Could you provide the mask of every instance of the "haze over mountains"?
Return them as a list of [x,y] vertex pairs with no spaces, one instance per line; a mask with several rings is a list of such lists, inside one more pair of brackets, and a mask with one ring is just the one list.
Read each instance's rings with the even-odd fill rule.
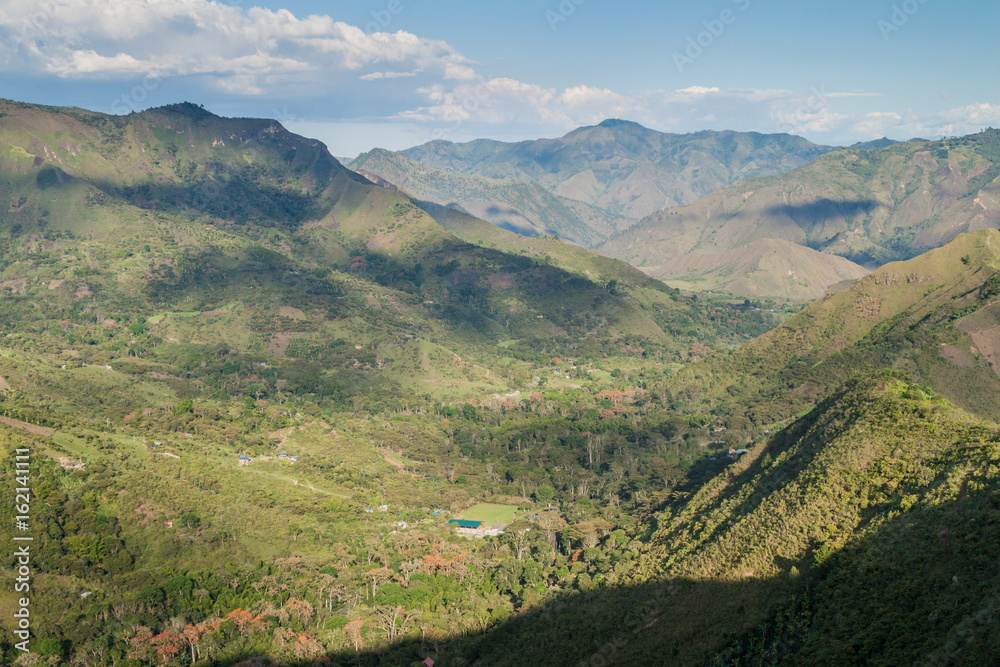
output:
[[740,257],[749,245],[764,239],[779,239],[873,268],[888,261],[907,258],[939,246],[960,233],[996,228],[1000,221],[1000,131],[991,129],[979,134],[942,141],[913,141],[872,150],[842,149],[823,155],[807,166],[782,175],[744,181],[718,191],[688,206],[658,212],[601,246],[603,253],[623,259],[666,281],[675,278],[702,289],[734,289],[752,294],[766,287],[741,287],[714,269]]
[[[554,233],[583,245],[592,245],[594,236],[605,237],[660,209],[689,202],[743,178],[780,173],[805,164],[830,149],[791,135],[708,131],[682,135],[662,133],[629,121],[607,120],[598,125],[579,128],[560,138],[507,143],[484,139],[460,144],[439,140],[399,152],[424,167],[383,152],[359,156],[350,166],[371,172],[391,182],[405,181],[414,195],[443,204],[457,203],[468,211],[501,226],[527,233]],[[526,198],[523,189],[539,185],[558,199],[552,200],[536,194]],[[459,180],[453,174],[480,178]],[[500,191],[504,182],[513,192]]]
[[1000,220],[994,183],[1000,158],[995,130],[942,142],[877,140],[842,149],[817,146],[796,136],[707,131],[690,135],[666,135],[627,121],[609,120],[596,126],[580,128],[559,139],[505,143],[483,140],[459,144],[433,142],[397,153],[377,149],[358,157],[351,166],[403,189],[419,199],[456,208],[523,235],[554,235],[627,261],[651,275],[685,289],[794,300],[814,299],[839,282],[855,280],[886,261],[906,258],[940,245],[958,233],[996,226]]
[[618,231],[624,230],[635,223],[633,219],[621,217],[585,203],[557,196],[533,181],[516,181],[458,174],[426,166],[399,153],[375,149],[350,162],[349,167],[377,182],[381,179],[420,199],[452,207],[491,222],[501,228],[526,236],[558,236],[584,247],[594,247]]

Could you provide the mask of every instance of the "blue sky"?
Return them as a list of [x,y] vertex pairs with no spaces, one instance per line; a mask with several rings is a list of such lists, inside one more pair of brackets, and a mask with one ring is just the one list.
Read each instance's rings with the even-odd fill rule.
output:
[[375,146],[399,149],[438,138],[460,141],[484,136],[506,140],[552,136],[610,117],[627,118],[669,133],[721,129],[797,133],[821,143],[843,144],[887,135],[898,139],[963,134],[1000,124],[999,55],[994,33],[1000,25],[1000,4],[968,0],[840,0],[836,2],[793,2],[789,0],[714,0],[710,2],[609,2],[605,0],[463,0],[365,0],[353,2],[305,0],[43,0],[39,3],[0,0],[0,96],[26,101],[79,106],[115,114],[188,99],[223,115],[275,117],[293,130],[323,140],[336,155],[351,156]]

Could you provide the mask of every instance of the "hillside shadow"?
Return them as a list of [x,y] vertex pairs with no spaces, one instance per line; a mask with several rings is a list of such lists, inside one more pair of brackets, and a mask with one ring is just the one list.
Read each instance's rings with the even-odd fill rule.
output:
[[227,171],[227,166],[213,165],[217,179],[200,179],[185,183],[149,181],[129,186],[124,186],[95,178],[89,182],[110,197],[141,209],[157,211],[172,215],[206,216],[237,225],[251,223],[263,227],[280,227],[295,229],[305,222],[323,217],[328,209],[320,195],[307,194],[276,181],[272,182],[253,174],[243,173],[249,170]]
[[769,207],[765,211],[765,215],[786,216],[798,222],[820,223],[837,218],[849,219],[855,215],[870,213],[880,205],[877,201],[870,199],[846,200],[835,200],[827,198],[819,198],[812,202],[801,204],[787,204]]
[[[419,666],[429,657],[437,667],[472,666],[528,666],[551,667],[563,665],[672,665],[705,664],[717,650],[773,613],[771,600],[789,596],[799,584],[783,577],[776,579],[750,579],[740,583],[673,579],[647,584],[582,592],[571,590],[542,605],[491,623],[488,619],[484,630],[447,637],[415,637],[387,646],[344,650],[327,655],[328,662],[309,660],[287,663],[302,667],[325,664],[362,667]],[[248,654],[215,663],[231,667],[251,658]]]
[[[856,535],[844,548],[819,558],[808,549],[797,558],[773,557],[777,575],[766,577],[731,578],[727,581],[668,578],[636,585],[567,592],[538,607],[492,622],[484,615],[485,630],[445,637],[414,637],[386,646],[333,652],[326,662],[302,661],[299,666],[326,664],[364,667],[417,666],[430,657],[437,667],[468,666],[726,665],[815,664],[870,665],[932,664],[993,664],[1000,653],[1000,623],[996,622],[1000,599],[1000,575],[992,565],[1000,550],[1000,522],[987,520],[1000,509],[995,492],[984,487],[943,503],[920,503],[905,512],[886,505],[874,529]],[[245,655],[215,664],[232,666],[249,657]],[[655,573],[647,571],[642,576],[655,580]]]
[[704,513],[711,514],[724,508],[732,498],[743,494],[744,485],[759,477],[759,486],[725,518],[718,522],[704,538],[708,539],[725,533],[744,517],[753,513],[766,501],[769,495],[796,481],[796,475],[810,463],[822,451],[821,447],[798,446],[790,458],[779,466],[771,467],[765,464],[765,455],[775,459],[784,451],[809,438],[810,432],[825,421],[832,410],[838,418],[835,432],[824,433],[824,439],[834,439],[838,433],[849,430],[863,415],[856,413],[845,415],[837,409],[844,397],[856,390],[856,383],[849,382],[823,400],[807,413],[757,447],[763,452],[744,470],[736,472],[731,471],[732,462],[724,455],[716,461],[701,460],[691,467],[677,489],[676,500],[665,504],[679,510],[688,497],[717,475],[732,475],[732,479],[712,499],[703,509]]

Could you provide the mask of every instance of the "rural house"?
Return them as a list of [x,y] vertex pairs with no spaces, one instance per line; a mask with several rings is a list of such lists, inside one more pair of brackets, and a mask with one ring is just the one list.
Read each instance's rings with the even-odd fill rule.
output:
[[482,528],[484,522],[480,521],[467,520],[463,519],[451,519],[448,523],[455,528],[456,534],[468,537],[481,537],[485,534]]

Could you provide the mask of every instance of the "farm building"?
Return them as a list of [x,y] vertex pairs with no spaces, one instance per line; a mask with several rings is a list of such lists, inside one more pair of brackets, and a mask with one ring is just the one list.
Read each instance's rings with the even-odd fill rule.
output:
[[456,534],[468,537],[476,537],[497,536],[503,533],[506,524],[496,523],[488,526],[482,521],[462,519],[451,519],[448,523],[455,528]]
[[246,456],[240,456],[238,459],[239,465],[248,465],[252,462],[251,461],[250,457]]
[[468,537],[480,537],[484,536],[483,527],[484,522],[480,521],[467,520],[463,519],[451,519],[448,523],[455,528],[456,533]]

